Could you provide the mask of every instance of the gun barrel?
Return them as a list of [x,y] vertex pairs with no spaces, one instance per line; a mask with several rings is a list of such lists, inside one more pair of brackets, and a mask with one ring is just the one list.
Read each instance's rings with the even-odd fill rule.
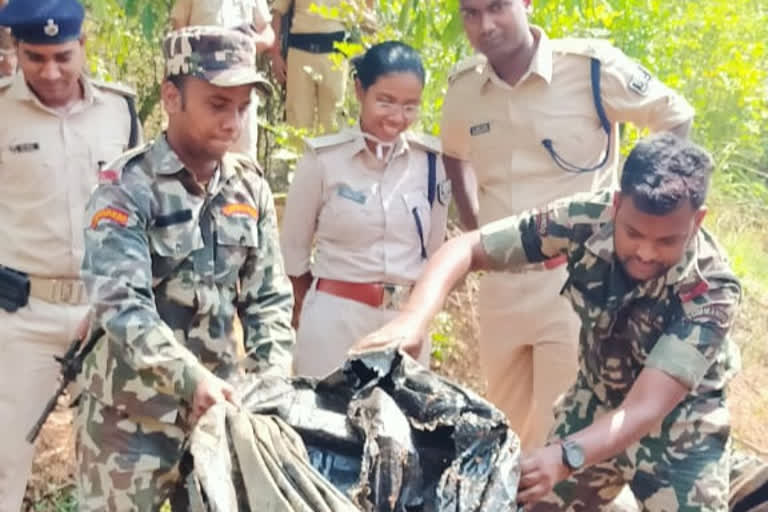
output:
[[63,394],[69,383],[68,381],[63,381],[60,385],[56,392],[48,401],[39,418],[27,434],[26,439],[28,443],[33,445],[47,419],[56,407],[59,397]]

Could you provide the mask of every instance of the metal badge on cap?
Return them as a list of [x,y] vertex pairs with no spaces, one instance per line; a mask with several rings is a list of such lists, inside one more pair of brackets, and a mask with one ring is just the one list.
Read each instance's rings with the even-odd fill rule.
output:
[[59,27],[54,21],[54,20],[49,18],[44,28],[44,32],[47,36],[52,37],[56,37],[59,33]]

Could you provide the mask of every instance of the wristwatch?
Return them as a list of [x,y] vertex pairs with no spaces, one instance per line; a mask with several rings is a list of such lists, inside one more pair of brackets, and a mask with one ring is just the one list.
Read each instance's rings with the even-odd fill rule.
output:
[[583,449],[579,443],[569,439],[565,439],[561,444],[563,464],[572,471],[576,471],[582,468],[585,462],[585,457]]

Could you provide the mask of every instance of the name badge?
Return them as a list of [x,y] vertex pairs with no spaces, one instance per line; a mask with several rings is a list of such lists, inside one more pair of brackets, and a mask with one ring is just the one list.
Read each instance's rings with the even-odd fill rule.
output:
[[367,197],[365,193],[361,191],[355,190],[346,184],[341,184],[337,186],[337,195],[344,198],[355,202],[362,205],[366,203]]
[[35,142],[30,143],[24,143],[13,145],[9,147],[9,151],[16,154],[33,152],[39,150],[39,144]]
[[470,135],[475,136],[491,132],[490,131],[490,123],[487,122],[470,127]]

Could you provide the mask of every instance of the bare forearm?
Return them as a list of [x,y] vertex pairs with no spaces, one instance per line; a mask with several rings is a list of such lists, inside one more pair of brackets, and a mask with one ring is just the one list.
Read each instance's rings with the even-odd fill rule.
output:
[[282,14],[273,11],[272,16],[273,16],[271,24],[274,37],[274,41],[272,46],[267,50],[271,53],[279,53],[281,49],[280,46],[280,41],[282,36],[281,27]]
[[403,309],[410,312],[417,313],[425,326],[440,310],[447,296],[456,284],[460,282],[469,272],[482,264],[476,254],[480,245],[480,232],[474,231],[452,239],[445,243],[429,261],[421,277],[418,281],[408,301]]
[[443,159],[446,173],[451,182],[454,199],[458,210],[460,221],[464,230],[469,231],[479,228],[478,216],[479,206],[478,206],[476,178],[472,169],[468,162],[445,156]]
[[663,420],[687,394],[687,388],[659,370],[645,369],[640,375],[620,407],[596,420],[592,425],[569,437],[581,445],[584,451],[587,465],[592,465],[616,456],[660,425]]

